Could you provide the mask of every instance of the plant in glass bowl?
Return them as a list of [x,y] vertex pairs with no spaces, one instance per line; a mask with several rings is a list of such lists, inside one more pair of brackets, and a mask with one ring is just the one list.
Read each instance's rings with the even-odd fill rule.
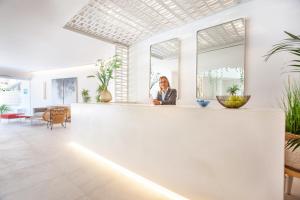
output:
[[229,94],[229,96],[216,96],[217,99],[220,104],[227,108],[239,108],[246,104],[250,98],[250,96],[238,96],[237,93],[240,89],[238,85],[235,84],[233,85],[227,89],[227,91]]
[[112,100],[112,96],[108,89],[108,86],[111,79],[113,79],[113,71],[121,66],[121,61],[117,56],[113,56],[113,57],[106,61],[101,60],[97,60],[96,65],[98,68],[98,70],[95,75],[91,75],[87,77],[90,78],[94,78],[97,80],[98,84],[97,94],[96,98],[97,102],[109,102]]
[[234,84],[234,85],[228,88],[227,91],[231,96],[236,96],[237,92],[240,90],[238,86],[239,85]]

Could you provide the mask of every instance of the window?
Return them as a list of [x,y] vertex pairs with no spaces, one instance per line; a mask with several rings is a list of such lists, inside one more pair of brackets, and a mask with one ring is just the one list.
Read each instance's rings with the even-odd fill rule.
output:
[[30,85],[30,81],[28,80],[22,80],[10,78],[1,78],[0,76],[0,105],[5,104],[9,106],[11,114],[12,113],[19,113],[30,114]]

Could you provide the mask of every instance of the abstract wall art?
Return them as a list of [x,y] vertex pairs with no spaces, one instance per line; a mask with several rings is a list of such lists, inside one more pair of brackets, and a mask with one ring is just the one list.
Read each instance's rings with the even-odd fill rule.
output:
[[63,105],[61,104],[67,105],[71,105],[69,104],[78,102],[77,82],[77,78],[64,78],[62,79],[52,79],[52,101],[53,105]]

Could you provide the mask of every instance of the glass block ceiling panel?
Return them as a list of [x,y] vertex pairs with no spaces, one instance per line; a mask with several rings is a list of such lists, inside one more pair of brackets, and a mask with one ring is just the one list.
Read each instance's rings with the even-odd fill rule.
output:
[[198,48],[199,52],[201,52],[216,49],[220,47],[225,47],[227,46],[243,44],[245,39],[245,22],[243,18],[232,21],[219,25],[202,30],[198,31],[197,35],[198,41]]
[[91,36],[103,40],[115,43],[120,43],[128,46],[139,40],[144,39],[156,33],[168,30],[203,17],[223,10],[236,5],[242,1],[240,0],[90,0],[88,4],[81,9],[75,16],[70,19],[64,27],[67,29]]

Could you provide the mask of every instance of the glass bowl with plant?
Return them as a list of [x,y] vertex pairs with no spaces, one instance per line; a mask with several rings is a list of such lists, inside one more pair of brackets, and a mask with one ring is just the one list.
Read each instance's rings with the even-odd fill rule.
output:
[[234,84],[232,86],[227,89],[227,93],[229,93],[229,95],[225,96],[216,96],[217,99],[220,104],[227,108],[239,108],[246,104],[250,98],[250,95],[244,96],[237,95],[237,93],[240,89],[238,85]]

